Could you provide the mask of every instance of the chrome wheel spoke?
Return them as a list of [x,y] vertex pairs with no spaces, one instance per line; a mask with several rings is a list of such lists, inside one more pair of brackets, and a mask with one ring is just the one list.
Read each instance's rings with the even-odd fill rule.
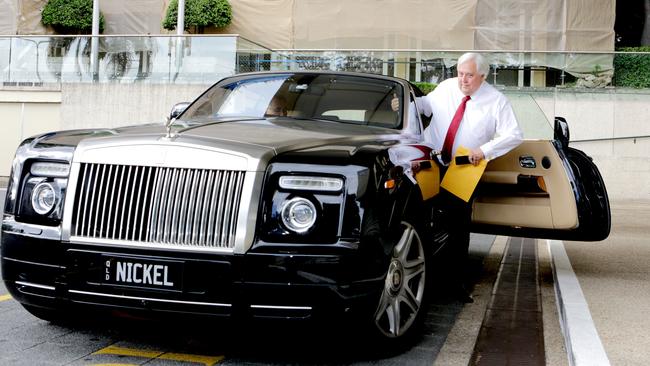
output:
[[412,292],[408,286],[406,286],[405,289],[399,298],[405,304],[409,307],[411,311],[411,315],[412,315],[416,314],[420,307],[420,301],[418,301],[416,297]]
[[411,279],[421,274],[424,274],[425,270],[425,266],[424,259],[421,259],[417,261],[413,261],[412,263],[415,263],[411,266],[405,266],[404,273],[405,279],[407,282]]
[[414,230],[411,226],[407,226],[393,252],[393,257],[400,260],[401,262],[405,262],[411,247],[414,235]]
[[389,327],[388,331],[395,336],[399,335],[401,330],[400,317],[400,307],[398,299],[394,298],[391,302],[387,310],[388,319],[389,323]]
[[382,317],[388,313],[388,309],[390,306],[390,295],[385,291],[383,291],[382,294],[379,305],[375,314],[375,321],[378,322],[380,321]]

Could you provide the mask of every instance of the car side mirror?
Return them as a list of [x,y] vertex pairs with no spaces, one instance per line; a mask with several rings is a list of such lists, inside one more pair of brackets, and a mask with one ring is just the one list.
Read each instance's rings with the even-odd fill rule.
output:
[[568,124],[565,118],[561,117],[555,117],[554,130],[554,139],[560,142],[563,151],[567,151],[569,143],[570,138],[570,134]]
[[182,102],[174,105],[171,110],[169,117],[170,120],[176,118],[182,114],[187,108],[190,104],[189,102]]

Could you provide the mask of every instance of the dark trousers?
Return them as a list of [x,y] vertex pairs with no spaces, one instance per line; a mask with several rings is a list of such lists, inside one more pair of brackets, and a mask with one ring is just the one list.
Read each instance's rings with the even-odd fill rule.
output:
[[[445,225],[449,234],[449,260],[447,268],[450,276],[450,282],[462,285],[466,284],[469,280],[469,273],[470,271],[468,263],[469,256],[468,252],[470,237],[470,231],[472,210],[473,194],[468,203],[442,188],[437,198],[437,207],[445,212]],[[446,172],[445,168],[442,172]]]

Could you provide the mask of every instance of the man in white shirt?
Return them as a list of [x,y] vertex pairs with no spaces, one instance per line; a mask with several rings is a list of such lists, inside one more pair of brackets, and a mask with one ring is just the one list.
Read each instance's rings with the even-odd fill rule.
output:
[[[523,137],[510,103],[505,96],[485,81],[489,71],[489,65],[481,55],[476,53],[466,53],[459,58],[457,66],[458,77],[445,80],[426,96],[419,99],[417,105],[422,113],[432,117],[430,125],[424,131],[425,140],[433,145],[435,149],[443,152],[440,159],[443,165],[443,173],[460,145],[470,149],[469,162],[476,165],[483,159],[491,160],[506,153],[520,144]],[[456,295],[463,302],[473,302],[471,296],[465,287],[467,272],[466,266],[468,253],[472,200],[467,203],[447,191],[441,190],[439,207],[447,210],[450,218],[449,228],[451,249],[454,262],[451,266],[452,281],[456,282]],[[449,151],[445,157],[445,150]],[[455,118],[458,122],[452,123]]]
[[466,104],[465,111],[455,137],[452,149],[452,158],[459,145],[471,149],[470,160],[475,166],[483,159],[491,160],[504,154],[521,143],[523,136],[511,106],[506,97],[485,81],[487,75],[489,71],[489,65],[481,55],[476,53],[467,53],[459,58],[457,67],[458,77],[445,80],[441,83],[430,93],[419,101],[418,106],[423,114],[432,117],[431,123],[424,132],[425,141],[432,143],[435,148],[441,150],[448,130],[455,114],[464,97],[471,96]]

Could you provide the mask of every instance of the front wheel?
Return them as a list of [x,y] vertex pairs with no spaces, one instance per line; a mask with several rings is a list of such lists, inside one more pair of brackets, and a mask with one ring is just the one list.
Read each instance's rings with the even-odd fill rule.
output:
[[397,242],[392,253],[382,291],[374,316],[374,324],[381,337],[387,341],[407,338],[411,334],[421,325],[424,313],[425,286],[427,257],[418,230],[410,223],[402,220],[397,238]]

